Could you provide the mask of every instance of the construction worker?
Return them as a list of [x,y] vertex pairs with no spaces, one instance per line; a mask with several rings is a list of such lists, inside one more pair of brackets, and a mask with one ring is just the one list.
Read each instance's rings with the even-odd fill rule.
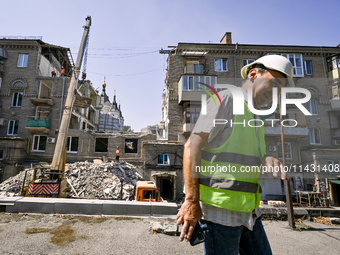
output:
[[63,76],[65,76],[65,69],[62,65],[60,75]]
[[56,73],[54,69],[51,73],[52,77],[56,77]]
[[120,150],[119,146],[117,146],[116,153],[116,161],[118,164],[120,155]]
[[[261,188],[258,182],[261,163],[270,170],[274,168],[282,170],[282,163],[277,159],[271,156],[265,156],[266,147],[264,133],[264,127],[253,127],[259,124],[242,125],[252,119],[256,119],[248,108],[247,95],[251,89],[254,108],[258,109],[272,100],[272,93],[273,87],[278,87],[278,94],[283,86],[294,86],[293,77],[293,68],[289,60],[281,56],[275,55],[267,55],[242,68],[241,73],[242,77],[246,79],[242,87],[245,100],[233,96],[230,90],[220,91],[221,105],[216,106],[211,99],[207,101],[207,115],[201,114],[190,137],[185,145],[183,161],[183,172],[185,184],[185,200],[177,216],[177,224],[183,224],[179,240],[189,240],[198,221],[204,231],[206,238],[204,245],[205,254],[272,254],[270,246],[261,221],[259,207],[261,195]],[[233,100],[243,100],[245,109],[243,115],[233,115]],[[215,119],[222,119],[233,120],[234,125],[230,125],[230,121],[222,125],[214,125]],[[241,171],[248,168],[253,167],[258,170],[252,172]],[[224,171],[208,172],[209,167],[213,169],[224,169]],[[286,172],[281,172],[281,179],[286,180]],[[279,175],[279,171],[273,171],[274,178]]]

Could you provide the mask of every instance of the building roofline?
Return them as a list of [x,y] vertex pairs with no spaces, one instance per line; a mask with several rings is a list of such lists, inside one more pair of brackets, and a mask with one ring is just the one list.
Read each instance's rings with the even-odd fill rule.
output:
[[233,46],[234,48],[237,44],[238,48],[240,46],[249,46],[270,47],[291,47],[316,48],[325,48],[336,49],[340,49],[340,45],[334,46],[315,46],[297,45],[279,45],[253,44],[240,44],[238,43],[234,44],[230,44],[212,43],[195,43],[179,42],[178,45],[203,45],[207,46],[210,45],[214,47],[218,46],[223,47]]

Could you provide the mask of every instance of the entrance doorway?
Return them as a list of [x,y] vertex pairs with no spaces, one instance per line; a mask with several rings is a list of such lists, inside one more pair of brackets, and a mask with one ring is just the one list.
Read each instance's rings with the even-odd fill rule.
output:
[[168,200],[170,201],[174,200],[174,185],[173,181],[171,177],[157,177],[157,182],[156,186],[157,186],[160,193],[160,195],[164,200]]
[[340,205],[340,180],[330,180],[329,184],[330,186],[330,191],[331,199],[335,207],[339,207]]

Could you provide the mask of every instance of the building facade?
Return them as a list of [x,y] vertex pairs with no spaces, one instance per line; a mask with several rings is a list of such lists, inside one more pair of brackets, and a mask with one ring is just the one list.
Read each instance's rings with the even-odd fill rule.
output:
[[[293,191],[302,190],[312,190],[316,183],[317,191],[323,187],[330,191],[330,183],[335,185],[340,176],[339,168],[340,160],[340,121],[339,89],[340,47],[298,46],[232,44],[231,33],[226,33],[219,44],[181,43],[167,50],[161,50],[160,53],[168,54],[166,79],[162,107],[162,130],[169,141],[177,141],[186,142],[200,114],[201,108],[201,95],[207,93],[201,90],[206,88],[201,83],[207,84],[214,87],[218,84],[231,84],[241,87],[243,82],[240,73],[242,67],[267,54],[278,54],[290,59],[294,69],[294,80],[296,87],[308,89],[312,96],[310,101],[304,105],[312,115],[306,117],[295,105],[287,105],[287,115],[283,116],[284,134],[284,152],[286,165],[290,167],[289,173]],[[279,120],[279,109],[264,122],[267,148],[267,153],[282,160],[281,124]],[[283,182],[278,178],[274,179],[270,174],[261,174],[259,181],[264,191],[262,199],[266,200],[283,198],[284,192]],[[290,93],[286,96],[291,99],[304,97],[298,93]],[[336,198],[333,203],[339,203]],[[339,187],[334,186],[333,190]]]
[[[71,56],[70,49],[45,43],[40,38],[30,39],[5,39],[0,39],[0,98],[1,102],[0,117],[0,136],[1,178],[5,179],[15,174],[24,167],[17,167],[28,163],[51,159],[53,155],[57,136],[61,120],[68,87],[74,64]],[[97,130],[99,119],[99,111],[101,107],[98,94],[93,88],[91,82],[87,80],[82,80],[77,84],[75,106],[72,111],[69,136],[67,140],[67,152],[72,153],[82,146],[80,135],[90,136],[89,132]],[[84,106],[82,100],[85,96],[89,105]],[[63,75],[61,69],[66,69]]]
[[[39,162],[51,162],[54,154],[56,142],[72,73],[73,63],[71,56],[70,49],[45,43],[39,38],[31,39],[0,39],[0,182],[14,175],[23,170],[25,165],[35,164]],[[104,85],[101,95],[93,88],[91,81],[83,79],[78,81],[69,127],[67,141],[67,162],[71,162],[98,159],[114,160],[116,147],[119,146],[121,150],[121,159],[138,166],[138,172],[147,180],[154,180],[158,185],[160,194],[164,199],[171,200],[177,199],[182,195],[181,185],[182,181],[181,160],[183,146],[182,142],[157,141],[160,139],[154,129],[139,133],[129,132],[123,132],[124,118],[114,95],[112,104],[106,93]],[[65,68],[65,73],[60,72]]]

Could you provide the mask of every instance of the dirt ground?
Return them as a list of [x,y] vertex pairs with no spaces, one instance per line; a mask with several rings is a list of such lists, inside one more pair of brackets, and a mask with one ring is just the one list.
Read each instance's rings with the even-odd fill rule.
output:
[[[0,213],[0,254],[101,254],[140,254],[144,255],[151,254],[203,254],[203,244],[193,247],[187,243],[178,241],[178,236],[171,236],[160,233],[154,233],[149,231],[149,223],[155,221],[175,223],[174,218],[161,218],[105,217],[81,216],[45,215],[31,214],[12,214]],[[288,222],[280,221],[263,221],[272,249],[274,254],[297,254],[301,255],[320,254],[337,254],[340,241],[340,227],[311,222],[299,222],[297,230],[288,229]]]

